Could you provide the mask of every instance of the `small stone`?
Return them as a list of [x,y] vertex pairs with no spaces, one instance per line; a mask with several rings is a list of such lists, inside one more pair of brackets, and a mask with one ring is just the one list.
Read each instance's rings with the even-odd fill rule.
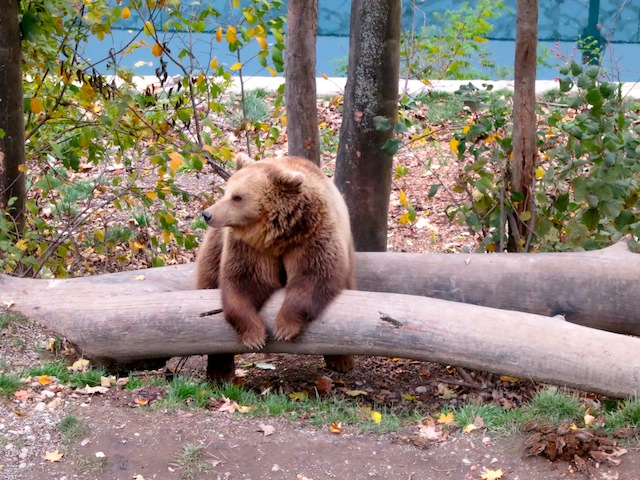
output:
[[416,393],[426,393],[428,390],[426,386],[419,386],[415,388]]

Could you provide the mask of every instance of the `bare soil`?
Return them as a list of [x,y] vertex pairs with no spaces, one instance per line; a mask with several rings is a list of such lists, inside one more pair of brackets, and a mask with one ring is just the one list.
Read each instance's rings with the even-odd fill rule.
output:
[[[541,456],[524,456],[524,434],[497,435],[480,428],[468,434],[434,424],[433,416],[443,407],[471,401],[499,405],[507,409],[517,407],[530,398],[540,386],[481,372],[470,372],[443,365],[389,358],[358,358],[355,370],[343,375],[325,369],[320,357],[249,354],[238,359],[239,382],[259,393],[270,389],[285,393],[308,392],[328,395],[387,412],[417,409],[425,418],[389,433],[363,433],[359,425],[315,426],[311,418],[282,416],[265,418],[224,410],[222,398],[205,409],[168,411],[156,401],[166,393],[165,387],[148,387],[143,392],[112,386],[103,393],[86,393],[39,379],[26,379],[22,393],[10,398],[0,397],[0,478],[5,480],[28,479],[245,479],[400,479],[404,480],[459,479],[549,480],[575,478],[635,480],[640,478],[640,451],[630,446],[618,467],[589,460],[584,468],[565,461],[551,462]],[[459,252],[474,246],[474,238],[464,227],[448,221],[445,208],[460,201],[451,190],[456,177],[455,161],[447,154],[449,137],[443,129],[439,138],[415,153],[399,153],[396,161],[408,169],[407,175],[394,179],[390,210],[389,249],[393,251],[428,252]],[[0,372],[21,371],[40,362],[51,334],[37,325],[19,324],[0,330]],[[107,257],[88,252],[78,263],[78,275],[112,271],[115,264]],[[204,471],[190,471],[175,464],[186,445],[202,446]],[[178,180],[181,187],[195,195],[212,189],[211,177],[187,173]],[[80,418],[86,431],[71,440],[63,438],[58,423],[70,414]],[[178,204],[178,219],[186,228],[200,213],[200,203]],[[204,357],[191,357],[179,373],[204,379],[205,363]],[[407,211],[398,198],[401,188],[418,213],[414,224],[401,224],[398,219]],[[321,113],[324,123],[338,129],[340,115],[325,101]],[[192,261],[194,253],[175,251],[173,257],[176,262]],[[432,183],[444,184],[437,196],[430,199],[427,194]],[[145,266],[143,254],[132,257],[130,268]],[[331,172],[334,152],[327,152],[326,169]],[[255,366],[259,361],[275,367],[267,370]],[[365,392],[354,399],[347,393],[356,390]],[[284,154],[285,143],[274,150],[273,154]],[[164,377],[163,370],[143,374]],[[173,369],[179,359],[172,359],[166,368]],[[435,159],[429,171],[424,168],[429,159]]]

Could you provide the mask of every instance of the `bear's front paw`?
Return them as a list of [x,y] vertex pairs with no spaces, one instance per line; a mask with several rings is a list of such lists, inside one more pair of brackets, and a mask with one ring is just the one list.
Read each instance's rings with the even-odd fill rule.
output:
[[275,323],[274,330],[274,337],[278,340],[290,341],[295,339],[297,337],[303,332],[305,325],[302,321],[293,319],[294,320],[286,320],[282,317],[278,316]]
[[262,328],[254,328],[250,330],[245,331],[238,334],[240,342],[248,348],[253,350],[257,350],[261,349],[266,345],[267,335],[266,329],[263,325]]

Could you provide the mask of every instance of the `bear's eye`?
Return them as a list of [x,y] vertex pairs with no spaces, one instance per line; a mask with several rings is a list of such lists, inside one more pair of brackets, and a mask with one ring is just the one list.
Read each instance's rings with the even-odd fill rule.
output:
[[233,195],[232,197],[232,201],[234,202],[238,202],[242,201],[242,196],[238,195]]

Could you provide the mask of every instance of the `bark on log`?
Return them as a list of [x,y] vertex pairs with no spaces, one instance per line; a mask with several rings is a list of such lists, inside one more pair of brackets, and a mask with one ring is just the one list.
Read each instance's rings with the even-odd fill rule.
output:
[[[563,253],[510,254],[420,254],[398,253],[356,253],[357,283],[359,290],[424,296],[509,310],[513,310],[549,316],[562,315],[570,322],[614,332],[640,336],[640,276],[640,255],[631,252],[624,241],[599,251]],[[70,279],[48,280],[21,279],[0,275],[0,301],[13,301],[17,303],[24,297],[39,298],[43,290],[64,299],[80,293],[98,293],[106,295],[120,295],[193,289],[195,276],[193,264]],[[136,274],[144,276],[142,281],[135,281]]]
[[[577,388],[616,397],[634,397],[640,388],[640,339],[575,325],[561,319],[400,294],[347,291],[340,295],[296,342],[269,342],[263,351],[308,354],[348,354],[394,356],[450,364]],[[41,294],[21,297],[12,308],[64,335],[89,357],[120,362],[163,357],[248,351],[236,341],[236,336],[220,314],[201,318],[200,312],[222,307],[218,290],[204,290],[105,295],[81,289],[64,297],[55,289],[42,289]],[[270,328],[283,299],[282,292],[278,292],[260,312]]]

